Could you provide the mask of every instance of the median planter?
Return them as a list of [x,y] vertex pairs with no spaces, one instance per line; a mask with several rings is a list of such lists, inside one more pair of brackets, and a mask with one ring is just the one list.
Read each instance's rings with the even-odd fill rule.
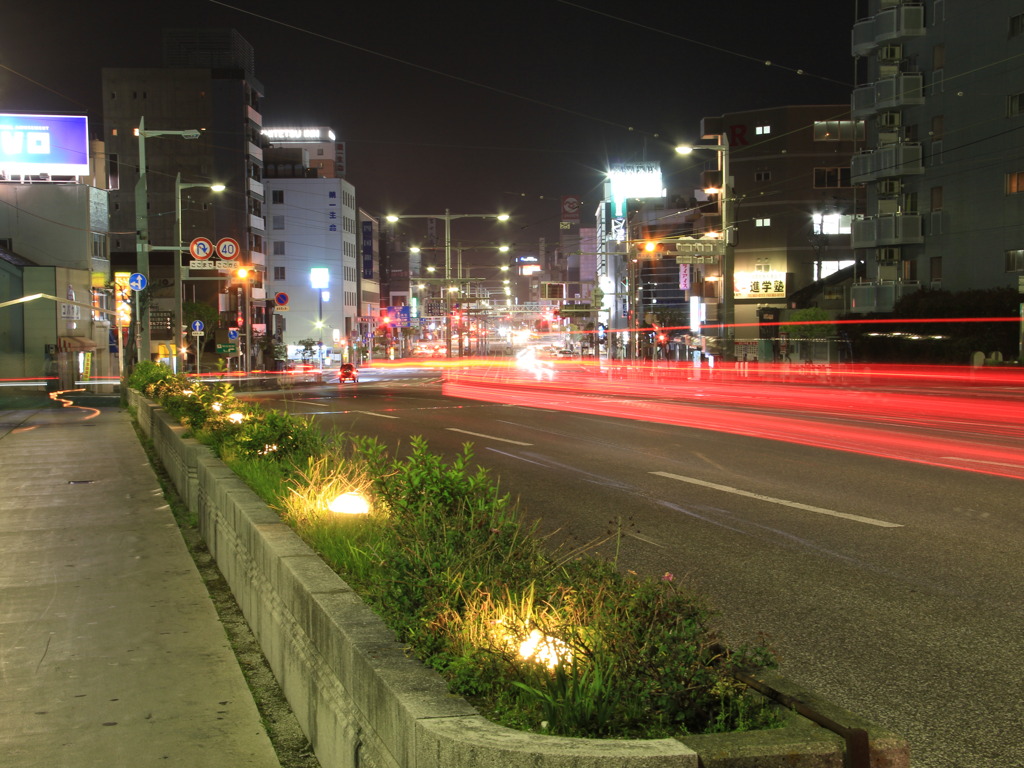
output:
[[774,678],[762,679],[771,690],[781,691],[783,700],[811,717],[789,709],[785,726],[775,730],[648,740],[566,738],[512,730],[487,721],[466,701],[450,693],[440,676],[409,656],[380,618],[278,516],[205,446],[184,436],[186,429],[133,390],[128,399],[178,492],[198,516],[202,535],[258,640],[270,665],[324,768],[468,768],[478,766],[549,768],[775,767],[821,768],[849,765],[899,768],[910,764],[903,741]]

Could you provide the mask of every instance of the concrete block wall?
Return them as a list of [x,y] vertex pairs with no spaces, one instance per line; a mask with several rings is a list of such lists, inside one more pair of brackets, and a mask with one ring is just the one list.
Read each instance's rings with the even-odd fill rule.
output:
[[[466,701],[449,693],[441,677],[410,657],[380,619],[281,519],[203,445],[185,437],[185,429],[133,391],[129,400],[180,495],[198,515],[202,535],[257,638],[271,667],[324,768],[474,768],[485,765],[506,768],[774,768],[838,768],[844,765],[843,740],[794,713],[787,727],[771,731],[677,739],[629,740],[574,739],[521,732],[495,725],[478,714]],[[903,768],[910,765],[904,742],[873,728],[871,768]]]

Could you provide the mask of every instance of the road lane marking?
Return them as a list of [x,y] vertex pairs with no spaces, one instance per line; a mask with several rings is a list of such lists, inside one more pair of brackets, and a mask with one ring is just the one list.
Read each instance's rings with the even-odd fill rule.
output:
[[513,440],[475,432],[449,427],[447,430],[487,439],[523,446],[532,446],[532,443]]
[[901,524],[855,515],[763,495],[728,486],[718,484],[661,471],[655,471],[650,473],[656,475],[737,495],[803,510],[876,526],[890,528],[903,527]]
[[400,417],[382,413],[369,411],[359,410],[352,410],[351,413],[356,413],[384,418],[395,419],[399,419]]
[[1006,463],[979,459],[975,459],[952,456],[943,456],[942,459],[945,460],[958,461],[972,463],[991,465],[1018,469],[1022,468],[1022,465],[1018,463]]

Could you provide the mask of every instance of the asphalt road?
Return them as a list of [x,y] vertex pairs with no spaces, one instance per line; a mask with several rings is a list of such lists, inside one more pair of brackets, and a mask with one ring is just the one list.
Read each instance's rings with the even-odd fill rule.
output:
[[[913,765],[928,768],[1007,768],[1024,765],[1024,691],[1020,652],[1024,649],[1024,484],[1018,479],[676,425],[558,410],[567,395],[537,393],[531,408],[444,397],[434,373],[421,371],[363,372],[359,385],[331,385],[287,394],[253,396],[275,407],[315,417],[325,428],[374,435],[398,450],[413,435],[423,435],[436,451],[451,454],[469,440],[481,465],[489,467],[553,541],[577,547],[622,532],[597,550],[619,559],[620,566],[653,576],[669,573],[710,600],[730,643],[765,638],[779,655],[782,673],[910,740]],[[1008,431],[998,437],[1008,451],[1024,449],[1024,436]],[[895,422],[886,426],[898,436],[914,427]],[[841,432],[842,424],[826,419],[824,428]],[[971,435],[958,426],[958,439],[970,443]],[[652,398],[651,414],[666,407]]]

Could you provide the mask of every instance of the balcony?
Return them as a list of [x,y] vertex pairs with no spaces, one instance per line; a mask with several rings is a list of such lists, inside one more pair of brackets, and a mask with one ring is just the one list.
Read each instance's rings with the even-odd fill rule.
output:
[[266,229],[264,217],[250,214],[249,218],[250,220],[249,225],[251,229],[260,232],[265,232]]
[[851,247],[856,249],[911,244],[919,244],[924,242],[921,214],[905,214],[900,214],[871,217],[853,221]]
[[924,8],[921,3],[909,3],[890,7],[882,10],[873,17],[856,22],[852,30],[851,55],[862,57],[869,54],[880,45],[895,43],[910,37],[916,37],[925,35]]
[[876,149],[862,152],[853,156],[851,160],[851,183],[861,184],[880,179],[920,174],[924,173],[923,158],[923,150],[920,143],[897,143],[885,145]]
[[247,180],[247,189],[250,194],[257,197],[262,200],[264,199],[264,185],[259,181],[250,177]]
[[923,77],[921,73],[902,73],[891,77],[854,89],[851,106],[853,118],[865,118],[878,111],[899,108],[911,105],[924,104]]
[[251,141],[247,143],[248,155],[262,162],[263,158],[263,150]]
[[249,120],[258,126],[263,126],[263,119],[261,113],[251,106],[247,104],[247,116]]
[[880,280],[872,283],[857,283],[851,286],[851,302],[850,313],[855,314],[862,314],[893,311],[896,303],[905,296],[917,292],[921,286],[916,282],[906,282],[891,280]]

